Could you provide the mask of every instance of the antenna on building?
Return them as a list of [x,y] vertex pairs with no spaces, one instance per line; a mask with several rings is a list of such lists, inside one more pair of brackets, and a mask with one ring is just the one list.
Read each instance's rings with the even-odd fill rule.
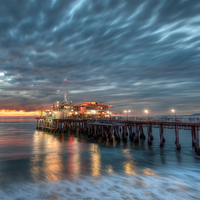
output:
[[67,86],[67,79],[64,79],[64,83],[66,83],[65,86],[66,84],[64,91],[64,100],[66,103],[67,99],[67,88],[66,90]]

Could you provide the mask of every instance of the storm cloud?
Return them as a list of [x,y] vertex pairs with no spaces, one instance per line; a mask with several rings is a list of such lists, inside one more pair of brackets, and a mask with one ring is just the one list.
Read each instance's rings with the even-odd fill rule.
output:
[[[47,108],[58,100],[62,99],[62,93],[64,85],[63,80],[67,78],[67,85],[71,100],[77,103],[93,101],[114,105],[114,112],[118,113],[124,109],[130,109],[133,114],[142,114],[144,109],[148,108],[152,114],[168,114],[171,108],[176,108],[180,114],[188,114],[200,112],[200,95],[199,91],[200,85],[199,77],[200,71],[199,65],[200,61],[200,2],[187,0],[143,0],[104,0],[47,0],[43,1],[39,0],[0,0],[0,105],[0,109],[24,109],[28,111],[43,108]],[[62,90],[58,94],[57,90]]]

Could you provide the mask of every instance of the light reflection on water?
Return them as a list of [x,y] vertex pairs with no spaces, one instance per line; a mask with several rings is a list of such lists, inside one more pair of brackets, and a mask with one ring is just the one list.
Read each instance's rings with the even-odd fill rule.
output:
[[57,153],[47,153],[49,154],[45,155],[43,167],[42,169],[45,176],[45,181],[52,181],[61,180],[62,175],[61,177],[60,171],[61,173],[63,169],[62,161],[62,157]]
[[135,166],[133,161],[128,161],[130,162],[124,162],[124,172],[127,174],[131,175],[135,175],[136,173],[135,169],[134,168]]
[[81,170],[80,152],[80,149],[78,139],[73,137],[74,136],[70,136],[70,137],[69,141],[71,146],[72,146],[72,151],[70,151],[70,154],[68,159],[67,164],[65,167],[69,169],[70,176],[72,176],[74,178],[78,178],[80,176]]
[[[82,168],[80,143],[79,139],[71,135],[66,142],[68,143],[64,143],[64,138],[62,134],[61,142],[51,134],[43,133],[35,130],[33,137],[33,143],[32,154],[35,155],[31,157],[31,168],[30,170],[33,176],[34,180],[38,180],[37,176],[43,173],[46,181],[52,181],[59,180],[60,175],[62,171],[67,171],[71,177],[75,178],[79,178],[82,172],[81,169]],[[101,176],[102,167],[101,158],[101,152],[99,144],[91,143],[88,148],[90,158],[87,167],[89,171],[92,176],[97,177]],[[134,158],[132,156],[129,149],[122,149],[123,154],[127,161],[123,162],[124,173],[130,175],[134,175],[136,174]],[[110,164],[105,166],[105,171],[110,174],[115,171],[114,167]],[[61,155],[66,151],[68,155],[67,159],[63,159]],[[41,161],[43,164],[40,166]]]
[[[54,139],[52,135],[43,134],[43,133],[36,131],[35,132],[33,136],[33,145],[32,154],[35,155],[31,157],[30,160],[31,161],[30,166],[31,166],[30,171],[35,182],[40,180],[40,176],[42,173],[45,178],[45,181],[53,181],[60,180],[60,172],[62,172],[63,167],[62,162],[62,158],[59,154],[60,148],[59,149],[60,144],[58,140]],[[43,155],[43,158],[40,156]],[[42,165],[40,164],[42,161]]]
[[155,176],[158,175],[154,172],[152,172],[154,171],[148,168],[145,168],[143,172],[145,175],[151,176]]
[[[68,172],[71,177],[75,178],[79,178],[81,174],[82,163],[81,162],[81,153],[80,144],[81,144],[77,138],[71,135],[66,142],[68,143],[64,143],[64,136],[62,135],[61,142],[51,134],[43,133],[36,130],[33,136],[33,147],[32,154],[35,154],[31,158],[31,164],[32,168],[30,170],[35,180],[37,174],[45,173],[46,181],[52,181],[59,180],[58,176],[62,170]],[[89,146],[88,151],[90,154],[90,162],[88,168],[92,176],[97,177],[101,175],[101,158],[100,149],[98,144],[91,143]],[[67,159],[64,160],[61,155],[63,151],[68,154]],[[40,161],[44,162],[42,166],[37,166],[40,162]],[[109,174],[113,170],[112,167],[109,167]],[[40,155],[44,155],[44,158],[41,159]]]
[[[63,168],[62,162],[62,158],[60,155],[60,143],[58,140],[51,137],[50,136],[50,135],[45,134],[44,141],[44,152],[46,153],[44,157],[43,170],[46,182],[47,181],[53,181],[60,180],[59,172],[61,172]],[[54,152],[51,152],[52,151]]]
[[101,158],[99,146],[96,144],[90,144],[90,148],[91,160],[91,175],[95,177],[97,177],[101,175],[100,170],[101,172]]
[[113,167],[112,165],[107,165],[106,168],[106,172],[110,174],[112,174],[114,172]]

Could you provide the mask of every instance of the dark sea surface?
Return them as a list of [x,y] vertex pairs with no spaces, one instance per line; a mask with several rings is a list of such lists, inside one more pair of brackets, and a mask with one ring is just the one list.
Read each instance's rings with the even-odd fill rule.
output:
[[[152,146],[148,146],[146,140],[136,144],[129,142],[125,144],[123,142],[117,143],[103,142],[99,140],[89,139],[85,136],[81,136],[70,134],[54,134],[36,130],[36,122],[34,117],[0,117],[0,200],[16,199],[20,200],[33,199],[88,199],[109,199],[107,200],[125,199],[200,199],[200,156],[197,156],[192,145],[191,132],[188,130],[179,130],[180,136],[181,151],[176,151],[175,140],[175,129],[164,129],[165,143],[162,149],[159,145],[159,129],[153,129],[153,134],[154,138]],[[146,135],[146,129],[144,129]]]

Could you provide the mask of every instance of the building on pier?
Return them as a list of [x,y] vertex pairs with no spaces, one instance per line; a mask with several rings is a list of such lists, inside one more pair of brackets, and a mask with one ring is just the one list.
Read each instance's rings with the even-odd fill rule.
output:
[[71,102],[65,101],[59,102],[58,100],[57,105],[52,105],[52,109],[50,111],[46,111],[45,114],[46,117],[57,119],[61,119],[68,118],[73,115],[74,111],[73,112],[74,104],[74,103],[70,101]]
[[76,116],[85,117],[83,116],[88,117],[93,117],[91,116],[100,117],[104,117],[109,118],[111,115],[112,114],[110,110],[109,109],[109,108],[113,108],[113,106],[104,104],[100,104],[99,102],[84,102],[83,104],[75,105],[74,108],[74,115]]
[[[45,112],[45,118],[49,120],[56,119],[64,119],[74,117],[99,117],[110,118],[111,116],[111,112],[109,109],[109,108],[113,108],[111,105],[101,104],[98,102],[84,102],[83,104],[75,105],[74,107],[74,104],[69,98],[67,94],[67,90],[65,87],[64,92],[64,100],[60,102],[58,101],[56,105],[52,105],[52,109],[48,111]],[[66,83],[66,78],[64,82]],[[41,112],[41,117],[42,115],[42,110]]]
[[67,98],[67,91],[65,88],[64,93],[64,100],[60,102],[58,100],[56,105],[52,105],[52,109],[50,111],[46,111],[45,113],[45,117],[48,119],[62,119],[71,117],[74,113],[74,104],[69,98],[68,96]]

